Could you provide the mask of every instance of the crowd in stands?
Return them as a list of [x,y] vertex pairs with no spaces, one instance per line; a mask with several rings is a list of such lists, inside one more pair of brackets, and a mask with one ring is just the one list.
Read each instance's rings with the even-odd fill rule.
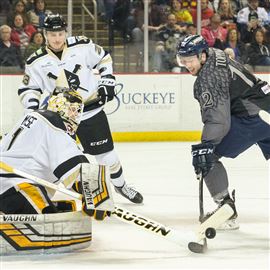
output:
[[44,45],[45,39],[42,30],[45,17],[52,12],[47,9],[45,0],[0,0],[0,61],[1,71],[5,68],[13,67],[14,68],[22,71],[26,60],[32,53]]
[[[201,0],[201,33],[211,47],[222,49],[239,62],[253,66],[270,66],[270,0]],[[151,66],[151,71],[158,72],[181,72],[183,68],[177,66],[175,59],[175,47],[187,34],[195,34],[197,30],[197,0],[148,0],[149,19],[147,27],[149,34],[149,39]],[[52,13],[46,5],[46,0],[0,0],[0,66],[8,67],[12,65],[23,69],[25,60],[36,50],[44,45],[45,40],[42,31],[45,15]],[[146,26],[144,22],[144,0],[97,0],[99,16],[117,31],[121,34],[124,43],[129,45],[142,56],[144,33]]]
[[[269,52],[270,36],[270,5],[269,0],[201,0],[201,33],[211,47],[219,48],[228,52],[230,56],[244,64],[265,66],[269,66],[270,56]],[[150,42],[153,46],[152,53],[152,71],[159,72],[178,71],[174,56],[175,48],[176,44],[180,41],[188,34],[195,34],[197,30],[197,0],[149,0],[149,16],[148,27]],[[120,22],[117,14],[121,13],[121,0],[104,0],[99,2],[100,8],[100,12],[105,14],[105,19],[110,23],[115,21],[115,28],[122,33],[123,40],[136,45],[137,50],[143,50],[142,43],[145,29],[144,20],[144,0],[126,0]],[[110,8],[110,18],[106,17],[108,13],[106,8],[109,2]]]

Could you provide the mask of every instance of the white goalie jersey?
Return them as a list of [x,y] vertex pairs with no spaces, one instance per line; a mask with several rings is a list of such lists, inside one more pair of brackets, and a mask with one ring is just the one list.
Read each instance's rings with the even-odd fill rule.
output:
[[[53,92],[56,86],[72,88],[78,91],[82,97],[84,102],[85,103],[92,98],[97,90],[97,79],[93,72],[93,69],[97,69],[101,76],[112,74],[112,60],[110,55],[103,48],[96,44],[86,37],[82,36],[73,36],[66,39],[65,46],[60,58],[47,47],[43,47],[30,56],[26,62],[25,72],[21,86],[19,87],[18,94],[24,107],[27,109],[36,109],[40,107],[40,97],[46,90],[47,95]],[[103,108],[99,108],[94,110],[85,112],[83,116],[83,119],[90,117],[99,112]]]
[[[61,182],[69,189],[78,176],[81,163],[88,163],[88,161],[76,144],[76,142],[65,132],[66,128],[60,116],[55,112],[39,110],[28,114],[18,123],[12,131],[1,140],[0,149],[1,153],[1,161],[17,169],[56,184]],[[12,187],[24,182],[33,183],[31,180],[22,178],[16,175],[0,170],[0,195]]]

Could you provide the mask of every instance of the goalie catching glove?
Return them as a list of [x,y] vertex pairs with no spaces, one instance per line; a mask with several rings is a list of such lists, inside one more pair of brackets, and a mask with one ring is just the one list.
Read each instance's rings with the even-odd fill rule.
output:
[[192,145],[192,151],[191,149],[192,157],[193,157],[192,164],[194,167],[195,172],[197,176],[202,175],[202,177],[205,177],[214,166],[214,165],[216,161],[216,157],[214,153],[214,145],[211,143],[201,143],[196,145]]
[[114,76],[109,74],[102,77],[101,78],[98,82],[98,88],[97,93],[98,91],[98,96],[100,99],[99,103],[100,105],[104,105],[105,103],[110,101],[114,98],[115,94],[115,91],[114,91],[116,83],[115,81],[115,77]]

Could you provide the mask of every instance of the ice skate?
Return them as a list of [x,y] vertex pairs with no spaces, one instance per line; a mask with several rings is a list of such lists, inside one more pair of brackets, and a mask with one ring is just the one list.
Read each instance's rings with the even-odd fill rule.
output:
[[228,195],[219,203],[218,208],[211,212],[207,213],[204,217],[200,218],[200,221],[201,223],[205,221],[206,220],[218,210],[221,206],[225,204],[229,204],[233,209],[234,211],[234,215],[229,219],[217,228],[217,230],[223,231],[230,230],[235,230],[239,229],[239,225],[236,219],[237,219],[238,216],[235,205],[235,190],[233,190],[232,193],[232,198]]
[[120,194],[124,197],[128,199],[129,200],[134,203],[139,204],[143,202],[143,196],[137,191],[133,188],[126,185],[128,184],[125,184],[121,187],[114,187],[116,192]]

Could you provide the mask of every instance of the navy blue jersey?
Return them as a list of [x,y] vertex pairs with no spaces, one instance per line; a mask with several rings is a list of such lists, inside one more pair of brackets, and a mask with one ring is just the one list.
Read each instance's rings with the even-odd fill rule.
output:
[[242,117],[256,115],[262,110],[270,111],[270,87],[267,83],[257,78],[252,74],[241,64],[231,59],[221,50],[211,48],[206,62],[200,71],[194,85],[194,97],[199,101],[201,110],[202,120],[204,124],[202,137],[202,141],[211,142],[215,144],[219,143],[229,130],[232,116]]

